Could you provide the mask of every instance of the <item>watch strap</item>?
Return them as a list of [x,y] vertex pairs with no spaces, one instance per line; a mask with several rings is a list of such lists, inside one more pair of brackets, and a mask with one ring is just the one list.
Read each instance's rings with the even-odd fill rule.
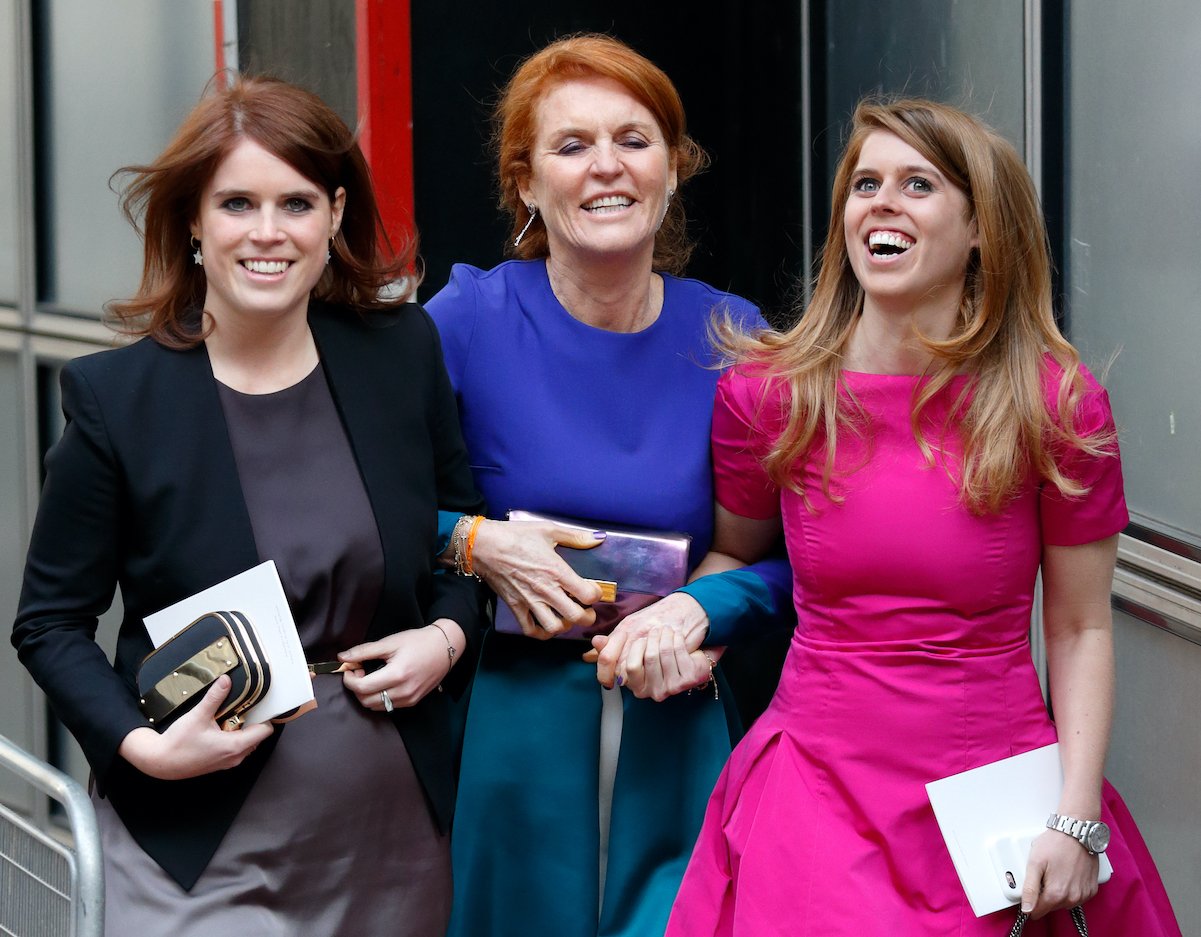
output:
[[1092,829],[1100,821],[1079,819],[1069,816],[1052,813],[1047,820],[1046,826],[1070,836],[1080,842],[1091,855],[1096,855],[1089,842],[1089,835]]

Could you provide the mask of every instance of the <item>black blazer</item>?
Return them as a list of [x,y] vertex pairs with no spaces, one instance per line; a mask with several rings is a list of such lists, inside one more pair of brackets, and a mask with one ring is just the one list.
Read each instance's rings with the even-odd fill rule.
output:
[[[61,378],[66,429],[46,459],[46,479],[30,546],[13,640],[22,661],[46,693],[57,715],[80,742],[100,787],[141,846],[185,889],[194,885],[231,824],[284,726],[236,769],[171,783],[144,776],[116,754],[131,729],[148,724],[137,708],[134,679],[140,661],[151,648],[142,617],[258,564],[259,558],[206,348],[175,352],[145,338],[129,346],[88,356],[67,364]],[[484,506],[473,484],[436,329],[418,305],[368,316],[312,303],[309,320],[336,406],[349,438],[378,526],[386,568],[381,597],[366,637],[371,640],[445,616],[460,623],[473,646],[480,630],[480,592],[473,581],[434,570],[437,508],[481,514]],[[440,829],[448,829],[454,797],[450,704],[445,694],[432,693],[414,707],[392,713]],[[94,641],[98,616],[108,608],[119,584],[125,609],[112,667]],[[456,667],[451,688],[466,681],[468,667]]]

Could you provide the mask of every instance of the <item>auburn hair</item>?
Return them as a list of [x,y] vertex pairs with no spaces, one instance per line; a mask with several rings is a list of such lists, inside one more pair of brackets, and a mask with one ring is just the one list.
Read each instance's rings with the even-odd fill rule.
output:
[[[557,85],[572,80],[599,77],[614,80],[651,112],[665,140],[677,172],[677,191],[688,179],[708,166],[708,155],[687,135],[684,108],[675,86],[659,67],[621,41],[607,35],[583,33],[559,39],[522,61],[504,88],[493,113],[493,143],[498,159],[499,205],[513,220],[509,245],[530,219],[528,207],[521,201],[520,188],[532,173],[532,153],[537,131],[538,107],[548,92]],[[688,237],[683,202],[678,195],[669,201],[665,217],[655,239],[652,269],[675,274],[683,273],[693,247]],[[507,249],[521,259],[545,257],[549,252],[547,234],[541,219],[537,216],[518,246]]]
[[314,93],[271,77],[235,77],[223,88],[215,79],[163,151],[151,164],[122,167],[112,177],[131,177],[120,199],[123,213],[144,240],[143,272],[139,289],[131,299],[109,303],[108,313],[122,331],[135,335],[148,335],[170,348],[190,348],[202,341],[207,332],[201,312],[206,292],[204,269],[193,264],[190,225],[198,215],[202,193],[227,155],[242,141],[251,140],[283,161],[325,192],[332,203],[338,187],[346,191],[342,222],[331,244],[331,260],[312,293],[314,298],[358,309],[382,309],[404,301],[387,287],[401,277],[414,274],[416,240],[392,245],[384,228],[373,189],[370,170],[354,135],[342,119]]

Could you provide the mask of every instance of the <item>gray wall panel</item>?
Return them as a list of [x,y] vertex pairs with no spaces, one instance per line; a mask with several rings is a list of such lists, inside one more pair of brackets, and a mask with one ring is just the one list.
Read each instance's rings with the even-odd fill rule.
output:
[[0,0],[0,77],[0,144],[0,304],[15,304],[18,296],[18,182],[17,175],[18,139],[17,72],[20,66],[16,42],[16,0]]
[[[9,625],[18,600],[26,546],[26,524],[23,508],[25,498],[23,465],[22,384],[20,359],[17,353],[1,352],[0,357],[0,440],[5,441],[0,447],[0,608],[4,612],[3,623]],[[4,642],[0,651],[0,734],[28,750],[32,745],[30,710],[32,696],[25,675],[8,643],[8,627],[2,630]],[[0,772],[0,800],[31,809],[28,786],[4,772]]]
[[40,128],[39,168],[46,173],[40,184],[43,207],[40,270],[39,299],[74,312],[99,315],[104,302],[133,294],[141,271],[141,253],[137,237],[118,212],[116,196],[108,188],[110,175],[120,166],[154,159],[199,96],[215,70],[211,4],[131,0],[50,0],[43,6],[39,27],[41,98],[37,118]]
[[[1193,91],[1201,79],[1201,7],[1191,0],[1156,0],[1149,7],[1076,1],[1069,6],[1066,191],[1069,241],[1066,263],[1070,333],[1088,363],[1101,370],[1112,361],[1106,380],[1121,433],[1127,499],[1136,521],[1201,545],[1201,374],[1195,361],[1201,335],[1196,299],[1201,282],[1192,245],[1197,212],[1191,195],[1201,170],[1201,122]],[[1195,887],[1201,879],[1201,849],[1196,836],[1201,823],[1201,739],[1195,715],[1201,706],[1201,647],[1126,615],[1118,615],[1116,630],[1119,699],[1108,772],[1126,798],[1157,861],[1186,934],[1201,933],[1201,903]],[[1185,589],[1181,577],[1163,576],[1164,587]]]
[[1107,382],[1121,428],[1127,496],[1133,511],[1156,526],[1179,531],[1201,545],[1201,373],[1195,359],[1201,343],[1201,321],[1196,308],[1201,279],[1195,256],[1196,199],[1191,196],[1201,175],[1201,120],[1195,90],[1201,82],[1201,7],[1193,0],[1156,0],[1154,16],[1139,5],[1075,2],[1070,13],[1068,180],[1070,252],[1068,265],[1070,333],[1091,364],[1102,366],[1117,352]]
[[1196,713],[1201,711],[1201,647],[1123,614],[1115,615],[1115,642],[1119,665],[1117,709],[1106,775],[1122,794],[1132,812],[1157,863],[1185,934],[1201,934],[1201,896],[1196,887],[1201,880],[1201,852],[1197,837],[1201,822],[1201,733],[1197,729]]

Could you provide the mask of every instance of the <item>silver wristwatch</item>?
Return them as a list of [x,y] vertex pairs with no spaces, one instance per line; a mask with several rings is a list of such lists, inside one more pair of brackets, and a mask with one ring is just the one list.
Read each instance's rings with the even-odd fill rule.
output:
[[1052,813],[1046,822],[1047,827],[1066,834],[1078,840],[1092,856],[1105,852],[1109,844],[1111,835],[1109,826],[1101,820],[1082,820]]

